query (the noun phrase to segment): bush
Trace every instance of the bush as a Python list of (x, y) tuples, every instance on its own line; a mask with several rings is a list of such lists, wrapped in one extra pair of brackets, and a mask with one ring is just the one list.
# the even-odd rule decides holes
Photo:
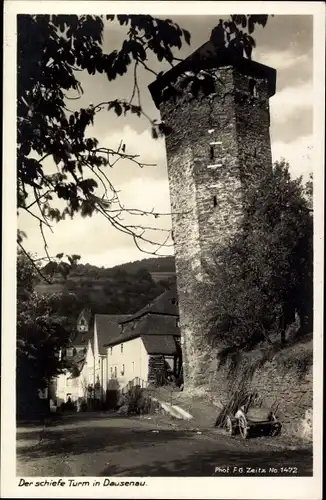
[(146, 391), (139, 386), (133, 386), (124, 396), (123, 394), (120, 400), (120, 404), (119, 413), (123, 415), (139, 415), (151, 413), (154, 413), (157, 409), (159, 405), (150, 398), (146, 393)]

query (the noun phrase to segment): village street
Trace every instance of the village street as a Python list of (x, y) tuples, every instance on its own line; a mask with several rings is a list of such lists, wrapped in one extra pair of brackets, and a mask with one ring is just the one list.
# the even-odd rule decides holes
[[(106, 476), (199, 476), (228, 475), (224, 468), (242, 467), (253, 476), (253, 469), (262, 469), (276, 468), (279, 472), (282, 468), (287, 468), (290, 475), (303, 476), (312, 475), (312, 452), (308, 449), (282, 446), (282, 439), (261, 438), (244, 441), (239, 438), (222, 435), (213, 429), (199, 431), (191, 427), (190, 422), (177, 422), (161, 416), (138, 418), (122, 418), (114, 414), (86, 414), (66, 416), (44, 429), (40, 426), (17, 426), (17, 475), (21, 477), (32, 476)], [(214, 474), (218, 467), (222, 468)], [(286, 471), (281, 475), (288, 475)]]

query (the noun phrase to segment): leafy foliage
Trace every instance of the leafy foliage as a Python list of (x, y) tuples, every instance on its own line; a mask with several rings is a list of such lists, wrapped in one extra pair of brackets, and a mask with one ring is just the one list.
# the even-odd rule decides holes
[(215, 289), (214, 304), (216, 337), (230, 346), (252, 347), (263, 341), (271, 342), (271, 338), (281, 335), (281, 341), (285, 342), (285, 331), (295, 318), (295, 312), (299, 314), (302, 331), (311, 331), (312, 325), (313, 297), (313, 223), (303, 184), (301, 179), (291, 180), (287, 163), (276, 163), (272, 172), (263, 175), (258, 185), (248, 191), (244, 230), (237, 233), (230, 244), (216, 253), (216, 273), (219, 286)]
[[(126, 213), (132, 214), (147, 213), (140, 210), (127, 209), (121, 205), (117, 192), (111, 182), (107, 170), (123, 158), (129, 160), (140, 166), (144, 165), (136, 156), (127, 153), (127, 146), (122, 141), (117, 149), (102, 147), (96, 138), (87, 134), (100, 111), (113, 112), (118, 116), (133, 114), (147, 117), (154, 138), (171, 132), (164, 123), (158, 123), (148, 117), (142, 107), (137, 76), (140, 67), (155, 74), (146, 64), (152, 54), (159, 62), (166, 62), (173, 66), (178, 60), (173, 51), (180, 49), (183, 43), (190, 44), (191, 34), (170, 19), (161, 19), (146, 15), (111, 15), (103, 16), (81, 15), (19, 15), (17, 21), (18, 43), (17, 117), (17, 202), (19, 213), (22, 209), (38, 220), (47, 258), (51, 262), (43, 230), (66, 217), (73, 217), (78, 213), (85, 217), (90, 216), (96, 211), (103, 215), (115, 228), (131, 236), (138, 246), (140, 241), (158, 246), (155, 252), (168, 243), (169, 235), (160, 243), (145, 236), (146, 227), (125, 225), (120, 217)], [(90, 75), (105, 74), (109, 82), (127, 73), (133, 68), (134, 82), (131, 98), (123, 100), (113, 99), (76, 110), (69, 108), (69, 100), (80, 98), (83, 89), (77, 73), (87, 71)], [(256, 25), (266, 26), (267, 16), (233, 15), (229, 21), (220, 21), (212, 33), (211, 39), (219, 48), (222, 43), (235, 51), (242, 51), (249, 57), (255, 44), (251, 35)], [(102, 46), (104, 25), (116, 22), (127, 31), (121, 47), (105, 54)], [(22, 239), (24, 235), (20, 233), (17, 244), (22, 248)], [(159, 216), (150, 211), (147, 215)], [(50, 160), (53, 167), (49, 173)]]
[(248, 59), (251, 59), (253, 49), (256, 46), (254, 38), (251, 36), (255, 29), (256, 25), (264, 27), (266, 26), (268, 19), (268, 15), (232, 15), (230, 19), (226, 20), (220, 20), (217, 26), (212, 31), (210, 40), (211, 39), (217, 47), (222, 48), (226, 46), (231, 49), (241, 57), (245, 54)]
[(17, 263), (17, 397), (20, 406), (26, 402), (35, 400), (37, 390), (46, 387), (50, 379), (60, 373), (64, 366), (59, 357), (60, 349), (69, 344), (75, 325), (74, 317), (80, 310), (77, 299), (74, 295), (68, 294), (64, 295), (56, 294), (41, 296), (34, 292), (34, 286), (38, 279), (35, 264), (23, 254), (19, 253)]
[[(76, 76), (77, 72), (85, 70), (90, 74), (105, 73), (109, 81), (125, 74), (132, 63), (139, 64), (146, 60), (148, 52), (152, 52), (161, 60), (172, 60), (171, 47), (181, 46), (182, 30), (172, 21), (164, 21), (147, 16), (117, 16), (119, 24), (128, 26), (126, 38), (120, 50), (114, 50), (109, 55), (102, 51), (104, 20), (101, 16), (19, 15), (18, 20), (18, 136), (17, 159), (18, 178), (17, 187), (18, 208), (26, 210), (39, 220), (41, 229), (52, 221), (58, 222), (67, 216), (73, 217), (78, 212), (84, 217), (92, 215), (96, 209), (107, 217), (115, 227), (120, 228), (116, 215), (110, 218), (108, 210), (113, 203), (118, 203), (117, 194), (105, 173), (106, 167), (111, 167), (120, 159), (128, 159), (142, 166), (134, 155), (128, 155), (125, 151), (126, 147), (123, 143), (116, 149), (101, 148), (96, 138), (87, 137), (86, 129), (93, 124), (96, 114), (104, 109), (112, 110), (118, 115), (130, 113), (140, 116), (144, 114), (140, 104), (135, 105), (132, 101), (120, 101), (116, 99), (77, 111), (70, 110), (67, 103), (74, 91), (76, 99), (82, 94), (82, 87)], [(56, 166), (55, 173), (47, 174), (44, 165), (44, 160), (50, 158)], [(99, 183), (104, 187), (104, 196), (100, 198), (95, 194)], [(163, 129), (161, 124), (152, 123), (152, 127), (157, 129), (157, 134), (161, 135)], [(65, 204), (63, 210), (55, 206), (55, 200), (62, 200)], [(38, 213), (30, 212), (33, 206), (38, 209)], [(115, 16), (106, 16), (110, 22)]]

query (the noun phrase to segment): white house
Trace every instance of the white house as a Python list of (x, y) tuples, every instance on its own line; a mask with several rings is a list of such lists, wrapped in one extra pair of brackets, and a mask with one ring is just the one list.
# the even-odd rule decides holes
[(178, 306), (178, 302), (175, 287), (165, 292), (140, 311), (120, 322), (120, 330), (118, 335), (107, 342), (107, 365), (109, 385), (115, 385), (118, 389), (123, 389), (135, 379), (141, 385), (146, 385), (150, 382), (155, 381), (156, 373), (165, 366), (169, 366), (172, 373), (178, 377), (182, 363), (182, 356), (181, 351)]
[(60, 406), (63, 402), (67, 402), (69, 398), (74, 402), (84, 398), (87, 393), (89, 385), (94, 382), (94, 375), (93, 332), (91, 326), (92, 315), (90, 310), (83, 310), (80, 314), (77, 320), (77, 335), (72, 341), (71, 345), (61, 352), (61, 356), (66, 358), (66, 360), (71, 362), (72, 366), (74, 367), (72, 371), (67, 370), (57, 378), (56, 387), (56, 393), (57, 405)]
[(119, 333), (119, 322), (126, 319), (127, 315), (108, 315), (98, 314), (92, 315), (89, 310), (83, 310), (79, 316), (77, 322), (77, 334), (70, 345), (62, 354), (72, 366), (71, 370), (67, 370), (57, 378), (56, 389), (56, 397), (58, 406), (70, 399), (73, 402), (89, 402), (96, 404), (106, 401), (106, 393), (108, 381), (107, 372), (107, 352), (103, 345), (110, 339), (110, 335), (114, 337)]
[(182, 364), (182, 358), (180, 342), (178, 303), (175, 287), (165, 292), (144, 308), (133, 315), (112, 315), (96, 314), (92, 316), (90, 311), (83, 311), (78, 318), (77, 325), (78, 334), (64, 354), (69, 359), (73, 362), (74, 370), (58, 376), (56, 393), (58, 405), (69, 398), (73, 401), (90, 401), (94, 404), (106, 404), (114, 392), (123, 390), (136, 383), (145, 386), (150, 382), (156, 381), (157, 375), (168, 367), (171, 373), (178, 377)]

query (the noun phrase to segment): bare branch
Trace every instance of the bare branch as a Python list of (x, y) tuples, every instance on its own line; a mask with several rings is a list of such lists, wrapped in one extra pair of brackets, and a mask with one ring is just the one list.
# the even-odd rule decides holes
[(18, 241), (16, 242), (24, 254), (30, 261), (37, 272), (42, 278), (44, 280), (49, 284), (52, 284), (52, 282), (45, 276), (43, 274), (36, 264), (35, 265), (36, 260), (33, 259), (25, 249), (22, 244)]
[(43, 228), (43, 224), (41, 220), (39, 225), (41, 233), (43, 239), (44, 245), (44, 249), (47, 257), (50, 262), (51, 260), (51, 259), (48, 252), (48, 247), (46, 239), (44, 233)]

